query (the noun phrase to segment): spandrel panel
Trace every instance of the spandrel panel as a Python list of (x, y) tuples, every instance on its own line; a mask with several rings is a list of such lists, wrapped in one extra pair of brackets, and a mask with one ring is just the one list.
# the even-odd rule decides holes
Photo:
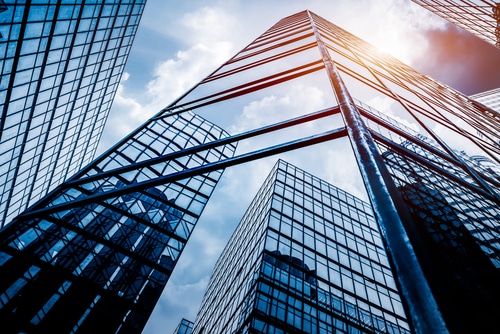
[(293, 29), (286, 31), (284, 35), (282, 31), (275, 36), (271, 35), (265, 38), (257, 40), (256, 43), (242, 50), (243, 52), (236, 58), (261, 55), (265, 58), (273, 55), (274, 54), (278, 54), (287, 50), (291, 50), (297, 47), (302, 47), (315, 41), (311, 33), (306, 26), (300, 26)]
[[(259, 53), (252, 57), (239, 57), (232, 60), (229, 64), (225, 65), (218, 71), (209, 77), (210, 80), (222, 80), (223, 75), (233, 74), (235, 82), (241, 84), (248, 82), (290, 69), (304, 65), (315, 60), (319, 60), (319, 55), (316, 49), (313, 48), (313, 39), (309, 38), (310, 45), (303, 47), (304, 41), (300, 41), (280, 47), (274, 48), (267, 52)], [(222, 82), (221, 87), (225, 86)]]
[(374, 81), (375, 79), (369, 70), (360, 63), (358, 62), (356, 58), (352, 56), (349, 52), (343, 55), (339, 53), (337, 49), (331, 49), (329, 46), (329, 53), (331, 58), (338, 66), (339, 70), (344, 71), (348, 71), (354, 75), (358, 76), (368, 81), (372, 82), (373, 85), (380, 85)]
[[(360, 101), (360, 103), (367, 105), (374, 110), (383, 114), (393, 119), (407, 127), (421, 134), (428, 136), (427, 132), (418, 123), (414, 118), (403, 106), (398, 99), (394, 97), (393, 93), (397, 94), (397, 92), (391, 91), (384, 88), (382, 91), (377, 90), (376, 87), (371, 87), (363, 83), (358, 78), (353, 78), (350, 74), (344, 73), (341, 70), (342, 79), (348, 88), (351, 95), (355, 101)], [(399, 89), (399, 86), (394, 85), (395, 89)]]
[[(328, 79), (325, 74), (324, 70), (320, 70), (302, 77), (300, 83), (291, 80), (250, 93), (194, 109), (196, 113), (209, 120), (216, 120), (218, 125), (226, 129), (233, 134), (239, 133), (254, 128), (289, 119), (289, 118), (310, 113), (335, 106), (337, 102), (331, 92), (331, 87)], [(174, 112), (182, 110), (182, 108), (171, 107)]]
[(271, 45), (281, 43), (286, 43), (294, 39), (303, 37), (311, 34), (311, 32), (307, 30), (307, 22), (297, 22), (291, 25), (274, 30), (272, 28), (265, 34), (256, 39), (252, 44), (243, 49), (239, 56), (246, 56), (250, 55), (256, 51), (261, 51)]

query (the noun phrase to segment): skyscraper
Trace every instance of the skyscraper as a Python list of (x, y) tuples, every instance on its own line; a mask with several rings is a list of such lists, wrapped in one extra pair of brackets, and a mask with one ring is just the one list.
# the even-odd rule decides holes
[[(347, 179), (337, 178), (345, 186), (365, 190), (389, 263), (411, 329), (418, 333), (445, 332), (454, 325), (435, 291), (433, 278), (425, 265), (426, 255), (418, 225), (426, 221), (428, 197), (437, 193), (447, 215), (433, 215), (434, 225), (448, 225), (453, 216), (461, 234), (473, 241), (497, 272), (500, 264), (499, 230), (500, 181), (461, 155), (485, 157), (495, 165), (500, 161), (498, 113), (412, 69), (310, 11), (303, 11), (280, 21), (153, 118), (148, 123), (34, 207), (20, 216), (1, 234), (5, 262), (0, 269), (22, 262), (25, 267), (1, 289), (8, 300), (29, 296), (28, 281), (43, 281), (37, 267), (65, 267), (65, 261), (59, 259), (47, 266), (42, 259), (60, 256), (75, 262), (67, 268), (97, 278), (101, 288), (98, 300), (87, 301), (87, 311), (103, 299), (114, 305), (122, 295), (138, 307), (127, 313), (123, 325), (138, 330), (150, 310), (140, 313), (139, 307), (150, 307), (155, 299), (147, 296), (152, 289), (154, 297), (172, 269), (169, 257), (133, 257), (144, 237), (157, 230), (169, 240), (143, 253), (155, 256), (164, 253), (174, 258), (183, 247), (190, 233), (174, 237), (164, 222), (148, 215), (158, 209), (167, 221), (176, 220), (179, 211), (190, 218), (185, 228), (175, 230), (190, 232), (218, 178), (224, 168), (277, 154), (287, 154), (302, 147), (310, 164), (317, 147), (319, 166), (324, 166), (329, 178), (335, 179), (339, 170), (351, 172)], [(179, 126), (171, 120), (197, 118), (190, 113), (195, 112), (205, 117), (219, 116), (218, 125), (225, 126), (235, 118), (242, 117), (241, 125), (228, 134), (205, 122)], [(78, 240), (73, 232), (104, 246), (84, 252), (95, 265), (91, 266), (80, 258), (78, 249), (71, 246), (64, 253), (57, 248)], [(306, 262), (301, 263), (276, 253), (268, 253), (274, 260), (275, 267), (285, 267), (286, 260), (301, 272), (315, 270)], [(58, 315), (61, 298), (44, 296), (35, 312), (45, 312), (45, 304)], [(44, 230), (51, 226), (44, 221), (55, 225), (58, 231), (42, 252), (38, 251), (38, 245), (45, 244)], [(113, 264), (101, 263), (101, 248), (106, 256), (111, 251), (119, 252)], [(157, 270), (164, 275), (157, 278), (155, 271), (129, 269), (129, 258), (137, 259), (137, 267)], [(67, 287), (60, 281), (53, 295), (63, 296)], [(115, 215), (109, 225), (99, 222), (107, 217), (110, 209)], [(24, 283), (28, 290), (19, 296), (17, 280)], [(170, 189), (185, 192), (186, 196), (169, 196)], [(23, 261), (27, 258), (35, 262), (33, 272)], [(341, 206), (341, 212), (354, 219), (349, 215), (351, 206)], [(33, 311), (26, 309), (25, 318), (31, 323)], [(116, 239), (99, 227), (110, 227)], [(135, 285), (129, 282), (146, 282), (145, 274), (152, 282)], [(186, 149), (186, 139), (196, 136)], [(312, 273), (304, 280), (312, 285)], [(5, 308), (6, 316), (17, 309)], [(129, 232), (128, 219), (136, 229)], [(346, 299), (344, 307), (356, 304)], [(162, 145), (167, 145), (172, 153), (166, 153)], [(236, 141), (240, 150), (233, 156)], [(117, 269), (125, 257), (124, 269)], [(373, 284), (387, 284), (377, 278)], [(467, 306), (459, 299), (457, 307)], [(477, 310), (490, 306), (477, 304)], [(388, 321), (404, 328), (403, 323)]]
[[(482, 326), (487, 331), (498, 312), (486, 298), (468, 315), (467, 297), (452, 305), (463, 317), (454, 317), (448, 301), (435, 294), (442, 278), (436, 278), (427, 264), (431, 247), (422, 246), (433, 236), (447, 238), (450, 243), (433, 245), (445, 253), (452, 244), (464, 246), (459, 250), (453, 250), (470, 259), (480, 253), (481, 266), (493, 281), (498, 282), (499, 254), (499, 179), (485, 166), (477, 163), (483, 159), (497, 167), (500, 160), (498, 113), (453, 89), (417, 72), (311, 12), (305, 11), (281, 20), (169, 107), (172, 112), (179, 112), (184, 108), (193, 108), (208, 114), (217, 110), (244, 110), (250, 123), (256, 118), (251, 112), (259, 113), (258, 117), (280, 120), (292, 116), (296, 117), (264, 128), (287, 129), (284, 135), (261, 142), (262, 148), (244, 155), (247, 160), (327, 141), (321, 148), (320, 155), (328, 159), (314, 161), (330, 166), (325, 176), (335, 175), (335, 168), (359, 170), (358, 176), (364, 186), (383, 239), (412, 329), (419, 333), (452, 331), (461, 326)], [(464, 286), (497, 294), (490, 283), (485, 284), (480, 276), (473, 278), (464, 276)], [(454, 267), (449, 263), (447, 275), (458, 277), (468, 268)], [(437, 234), (437, 226), (447, 227), (453, 220), (454, 232)], [(428, 214), (438, 209), (431, 206), (435, 201), (444, 214)], [(292, 132), (292, 126), (307, 122), (307, 126)], [(302, 93), (306, 103), (294, 105)], [(450, 290), (460, 296), (463, 291), (456, 286)], [(309, 109), (312, 104), (317, 112), (304, 115)], [(481, 313), (488, 321), (476, 323)], [(431, 224), (432, 228), (420, 228), (424, 224)], [(351, 155), (345, 150), (352, 147)]]
[(378, 228), (369, 204), (284, 161), (279, 160), (251, 204), (224, 250), (215, 267), (193, 329), (195, 333), (411, 333)]
[[(498, 205), (485, 203), (476, 206), (470, 202), (467, 192), (439, 180), (437, 176), (428, 175), (426, 180), (421, 180), (419, 175), (426, 175), (421, 166), (403, 162), (396, 153), (389, 150), (383, 154), (388, 162), (388, 166), (403, 174), (412, 174), (413, 182), (397, 187), (410, 211), (413, 224), (407, 227), (408, 234), (433, 293), (438, 303), (450, 333), (494, 332), (498, 329), (496, 319), (500, 312), (500, 308), (495, 301), (500, 299), (500, 290), (498, 286), (500, 265), (498, 255), (495, 249), (500, 240), (492, 231), (498, 228)], [(479, 171), (498, 180), (498, 165), (493, 169), (494, 164), (487, 158), (479, 156), (469, 157), (462, 152), (454, 153)], [(467, 207), (472, 218), (462, 218), (460, 212), (462, 207)], [(406, 146), (416, 150), (420, 149), (409, 141)], [(421, 140), (432, 144), (432, 140), (420, 136)], [(484, 219), (486, 225), (476, 224)], [(440, 184), (440, 189), (430, 186)], [(446, 189), (447, 193), (443, 195), (441, 189)], [(446, 164), (436, 157), (440, 164)], [(493, 218), (486, 213), (493, 212)]]
[(181, 321), (175, 330), (173, 334), (191, 334), (192, 332), (193, 327), (193, 323), (189, 321), (186, 319), (182, 319)]
[(0, 5), (0, 111), (0, 227), (6, 223), (93, 159), (94, 155), (133, 41), (146, 1), (142, 0), (116, 0), (107, 2), (93, 1), (28, 1), (2, 1)]
[(500, 3), (488, 0), (454, 0), (450, 1), (446, 0), (411, 0), (414, 2), (450, 22), (468, 31), (482, 39), (500, 48)]
[(483, 104), (499, 113), (500, 113), (500, 88), (496, 88), (498, 89), (495, 89), (469, 96), (473, 99)]
[[(192, 176), (182, 176), (183, 170), (231, 156), (235, 146), (227, 145), (217, 148), (199, 146), (225, 136), (225, 132), (198, 116), (188, 112), (181, 115), (159, 114), (115, 147), (62, 185), (7, 226), (0, 235), (0, 317), (12, 332), (48, 332), (80, 333), (99, 332), (140, 333), (151, 313), (200, 215), (222, 172), (218, 170)], [(162, 175), (177, 174), (181, 176), (168, 181), (162, 180)]]

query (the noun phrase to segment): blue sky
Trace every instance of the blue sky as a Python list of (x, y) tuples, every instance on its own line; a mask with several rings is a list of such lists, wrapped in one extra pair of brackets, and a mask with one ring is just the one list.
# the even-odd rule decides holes
[[(409, 64), (421, 72), (463, 92), (469, 94), (500, 87), (500, 51), (470, 35), (452, 27), (409, 1), (401, 0), (346, 0), (328, 1), (268, 0), (242, 1), (238, 0), (214, 1), (148, 0), (138, 33), (102, 139), (101, 152), (117, 141), (184, 92), (283, 17), (308, 9)], [(239, 166), (226, 171), (216, 191), (223, 194), (210, 201), (183, 254), (144, 332), (148, 334), (171, 333), (183, 316), (193, 321), (214, 263), (250, 201), (274, 163), (275, 159), (255, 163), (252, 167), (255, 172), (242, 181), (239, 177), (245, 167)], [(337, 178), (344, 181), (353, 178), (347, 170)], [(235, 129), (248, 120), (242, 117), (231, 126)], [(339, 150), (346, 143), (338, 142)], [(282, 104), (288, 101), (273, 101)], [(363, 197), (363, 192), (355, 194)]]

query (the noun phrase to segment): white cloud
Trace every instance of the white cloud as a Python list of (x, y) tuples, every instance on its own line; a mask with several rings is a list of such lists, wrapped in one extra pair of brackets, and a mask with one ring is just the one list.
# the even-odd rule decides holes
[(373, 98), (365, 102), (370, 106), (376, 110), (388, 116), (403, 125), (406, 126), (414, 131), (419, 132), (423, 135), (422, 130), (419, 131), (420, 127), (409, 113), (401, 107), (401, 105), (393, 99), (388, 97), (384, 95), (378, 95)]
[(202, 42), (206, 44), (218, 43), (222, 40), (227, 40), (233, 37), (233, 30), (236, 24), (235, 17), (222, 8), (216, 7), (203, 7), (196, 11), (187, 13), (183, 17), (182, 24), (186, 29), (185, 33), (190, 40), (196, 43)]
[(484, 151), (468, 138), (440, 124), (436, 123), (432, 129), (436, 135), (446, 143), (452, 149), (456, 151), (463, 151), (469, 156), (479, 155), (484, 156)]
[(264, 97), (259, 100), (253, 101), (244, 107), (242, 113), (234, 125), (229, 127), (229, 132), (240, 132), (280, 121), (319, 110), (324, 104), (324, 92), (317, 87), (311, 86), (307, 87), (299, 83), (292, 85), (291, 89), (280, 96), (275, 95), (271, 95)]
[(368, 201), (368, 197), (364, 186), (363, 181), (348, 138), (343, 138), (331, 143), (329, 148), (323, 151), (323, 167), (325, 175), (329, 175), (324, 180), (349, 193), (366, 201)]
[[(144, 333), (172, 333), (174, 329), (180, 321), (182, 317), (193, 320), (197, 312), (209, 279), (208, 275), (194, 282), (186, 284), (186, 275), (175, 279), (173, 275), (165, 289), (164, 293), (169, 298), (161, 298), (156, 306), (154, 311), (143, 332)], [(170, 330), (165, 329), (166, 325)]]
[[(104, 139), (108, 144), (116, 141), (116, 136), (121, 137), (183, 93), (233, 55), (237, 49), (247, 44), (281, 18), (307, 8), (347, 30), (409, 62), (425, 52), (427, 43), (419, 31), (423, 28), (438, 27), (441, 23), (426, 12), (407, 1), (393, 0), (376, 1), (362, 0), (315, 1), (306, 4), (302, 1), (287, 1), (285, 6), (282, 1), (226, 1), (228, 7), (206, 6), (200, 1), (169, 4), (160, 1), (148, 3), (149, 11), (156, 21), (155, 31), (171, 37), (181, 47), (173, 53), (167, 53), (162, 45), (157, 46), (159, 53), (165, 52), (165, 60), (157, 64), (150, 80), (140, 93), (128, 96), (127, 81), (135, 78), (124, 77), (117, 94)], [(227, 169), (190, 240), (144, 333), (170, 333), (183, 316), (193, 320), (200, 303), (212, 266), (247, 206), (276, 161), (277, 156)], [(321, 109), (329, 103), (320, 89), (314, 86), (295, 85), (289, 91), (263, 97), (246, 105), (234, 124), (230, 127), (230, 132), (238, 132)], [(355, 194), (364, 197), (364, 188), (360, 190), (359, 176), (351, 155), (348, 140), (322, 144), (317, 147), (279, 156), (303, 169), (319, 176), (327, 175), (326, 180)], [(254, 149), (259, 143), (255, 142), (239, 146), (244, 150)], [(178, 8), (189, 6), (196, 9), (187, 13)], [(316, 130), (323, 126), (332, 124), (318, 122)], [(143, 24), (150, 24), (147, 17), (143, 17)], [(400, 48), (405, 43), (406, 49)]]
[(146, 120), (148, 116), (141, 104), (133, 98), (127, 96), (126, 88), (125, 84), (129, 78), (129, 74), (125, 72), (122, 76), (122, 79), (117, 90), (113, 103), (113, 108), (108, 117), (103, 135), (99, 144), (99, 153), (112, 146), (136, 128), (140, 124)]
[(147, 86), (147, 94), (154, 101), (149, 103), (148, 107), (156, 107), (159, 109), (165, 106), (193, 86), (229, 58), (232, 48), (232, 44), (226, 41), (222, 41), (210, 45), (199, 43), (187, 50), (178, 52), (175, 59), (169, 59), (163, 62), (156, 67), (154, 73), (154, 79), (149, 82)]
[[(104, 151), (170, 103), (193, 86), (228, 59), (233, 51), (233, 44), (227, 41), (219, 41), (205, 44), (200, 42), (185, 50), (179, 50), (174, 57), (159, 63), (154, 70), (153, 76), (146, 86), (143, 94), (135, 94), (134, 98), (127, 94), (127, 80), (135, 80), (125, 73), (117, 91), (113, 105), (100, 145), (99, 152)], [(214, 13), (211, 20), (216, 20)]]

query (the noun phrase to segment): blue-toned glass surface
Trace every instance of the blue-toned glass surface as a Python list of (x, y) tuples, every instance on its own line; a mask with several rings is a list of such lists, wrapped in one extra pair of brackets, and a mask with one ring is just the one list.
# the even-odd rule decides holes
[(74, 177), (64, 183), (42, 201), (14, 220), (0, 233), (2, 261), (0, 272), (2, 279), (0, 286), (0, 319), (13, 321), (18, 331), (32, 331), (51, 332), (55, 329), (84, 334), (90, 331), (123, 332), (140, 332), (153, 309), (197, 221), (222, 173), (218, 170), (169, 182), (150, 183), (163, 175), (214, 162), (233, 156), (236, 147), (232, 144), (200, 150), (174, 158), (164, 158), (173, 152), (194, 147), (228, 135), (224, 131), (199, 116), (187, 112), (182, 114), (172, 115), (165, 113), (156, 117)]
[(279, 161), (250, 206), (217, 263), (195, 323), (194, 333), (206, 332), (269, 333), (299, 332), (304, 333), (349, 333), (357, 330), (368, 333), (410, 333), (405, 313), (376, 224), (372, 215), (370, 205), (319, 179), (283, 161)]
[(0, 226), (9, 223), (12, 218), (92, 160), (115, 93), (145, 4), (145, 0), (116, 0), (103, 3), (74, 1), (57, 2), (51, 1), (3, 1), (0, 17), (0, 102)]

